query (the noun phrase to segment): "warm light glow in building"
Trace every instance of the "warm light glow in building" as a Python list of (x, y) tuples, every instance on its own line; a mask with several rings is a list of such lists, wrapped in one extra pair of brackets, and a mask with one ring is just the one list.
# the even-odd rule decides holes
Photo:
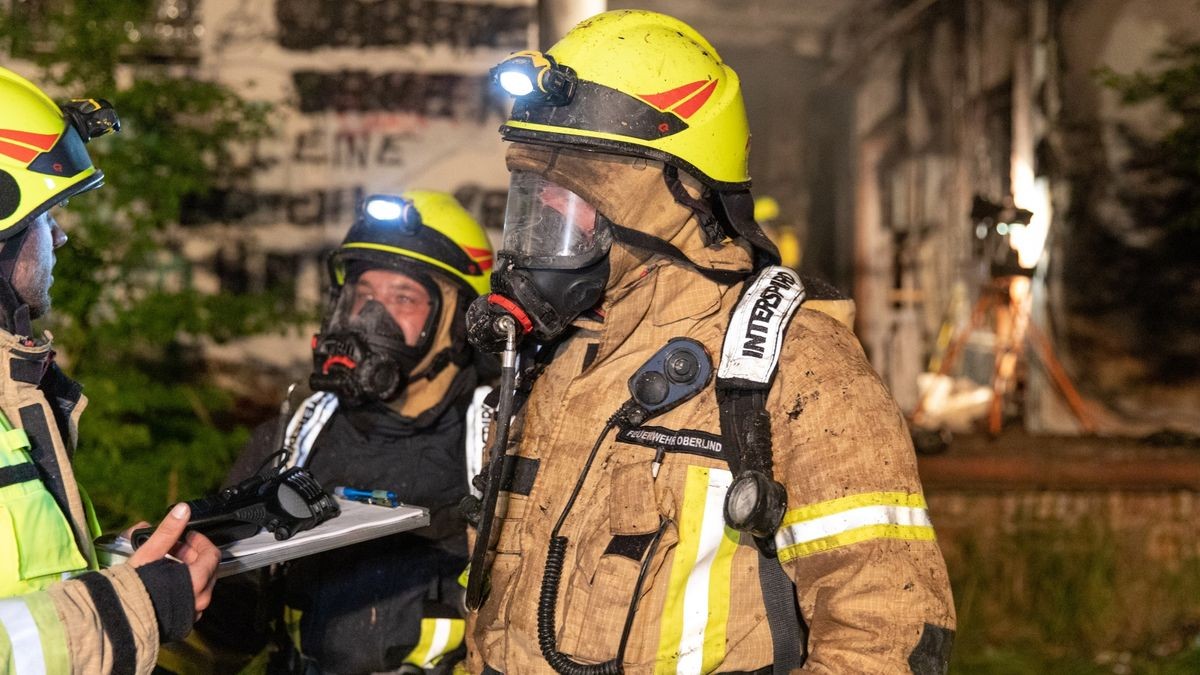
[(1049, 181), (1046, 177), (1035, 177), (1031, 167), (1027, 162), (1019, 161), (1014, 163), (1013, 172), (1013, 199), (1016, 207), (1028, 210), (1033, 214), (1028, 225), (1020, 224), (1011, 224), (1009, 242), (1011, 247), (1018, 253), (1018, 261), (1021, 267), (1028, 269), (1036, 267), (1043, 254), (1052, 217), (1052, 206)]

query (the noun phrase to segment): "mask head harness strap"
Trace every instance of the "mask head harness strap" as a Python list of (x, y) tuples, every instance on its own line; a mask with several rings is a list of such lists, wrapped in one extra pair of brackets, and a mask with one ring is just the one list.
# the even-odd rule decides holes
[(712, 245), (720, 243), (726, 236), (724, 230), (714, 214), (712, 205), (703, 199), (694, 198), (686, 189), (679, 178), (679, 169), (671, 164), (664, 164), (663, 176), (667, 187), (675, 201), (679, 204), (691, 210), (696, 216), (704, 234), (706, 245)]
[[(663, 169), (664, 181), (674, 200), (695, 214), (707, 245), (716, 245), (728, 238), (742, 238), (749, 242), (754, 252), (753, 266), (756, 271), (781, 262), (778, 250), (753, 219), (753, 200), (748, 190), (715, 192), (710, 200), (693, 197), (686, 189), (679, 177), (679, 168), (667, 162)], [(684, 264), (714, 282), (725, 285), (737, 283), (745, 279), (744, 273), (715, 270), (699, 266), (675, 246), (659, 238), (613, 223), (612, 227), (614, 239), (649, 252), (655, 253)]]
[(0, 326), (16, 335), (29, 336), (32, 330), (29, 306), (17, 295), (12, 280), (18, 258), (30, 228), (25, 227), (21, 231), (0, 243)]
[(717, 191), (713, 199), (717, 207), (714, 211), (731, 238), (741, 237), (749, 242), (754, 251), (754, 268), (758, 270), (768, 266), (780, 264), (781, 258), (776, 246), (765, 234), (754, 218), (754, 199), (748, 189)]

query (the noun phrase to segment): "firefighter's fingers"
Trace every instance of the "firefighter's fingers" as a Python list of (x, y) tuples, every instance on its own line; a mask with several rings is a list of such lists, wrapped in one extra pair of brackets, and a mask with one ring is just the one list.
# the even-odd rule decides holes
[(190, 507), (185, 503), (178, 503), (161, 522), (144, 544), (136, 550), (129, 560), (129, 564), (136, 567), (161, 559), (174, 548), (184, 532), (190, 517)]

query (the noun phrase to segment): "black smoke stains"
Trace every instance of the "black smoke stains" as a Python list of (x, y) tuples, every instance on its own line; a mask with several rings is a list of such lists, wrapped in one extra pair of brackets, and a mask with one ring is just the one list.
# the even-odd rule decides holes
[(509, 6), (464, 2), (441, 2), (434, 0), (280, 0), (275, 3), (275, 12), (279, 28), (278, 43), (289, 50), (310, 51), (324, 47), (345, 47), (349, 48), (446, 45), (458, 49), (490, 48), (516, 50), (526, 47), (528, 28), (532, 20), (532, 8), (528, 6)]
[(425, 117), (483, 122), (490, 115), (507, 115), (509, 102), (491, 89), (487, 75), (467, 76), (454, 74), (398, 71), (376, 73), (363, 70), (345, 70), (331, 71), (297, 70), (292, 75), (300, 112), (308, 114), (327, 112), (375, 112), (408, 113)]

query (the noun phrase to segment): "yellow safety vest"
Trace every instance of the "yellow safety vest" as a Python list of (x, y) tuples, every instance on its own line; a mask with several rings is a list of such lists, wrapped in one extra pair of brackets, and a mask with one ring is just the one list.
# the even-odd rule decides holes
[(30, 442), (24, 430), (13, 428), (7, 417), (0, 413), (0, 598), (15, 596), (42, 589), (92, 567), (77, 546), (71, 525), (52, 495), (42, 482), (29, 454)]

